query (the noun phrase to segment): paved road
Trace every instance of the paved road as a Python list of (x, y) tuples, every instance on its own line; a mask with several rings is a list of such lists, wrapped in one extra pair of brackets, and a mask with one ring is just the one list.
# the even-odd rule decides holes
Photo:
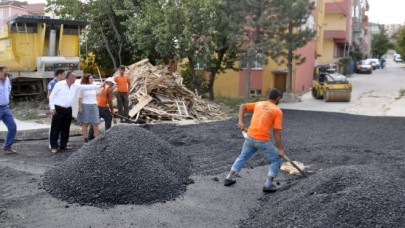
[(302, 102), (294, 103), (286, 103), (280, 104), (280, 107), (284, 109), (291, 109), (315, 111), (340, 112), (345, 113), (376, 116), (405, 116), (405, 97), (398, 99), (401, 89), (405, 89), (405, 64), (401, 63), (395, 63), (391, 60), (388, 60), (386, 69), (376, 69), (371, 75), (367, 74), (355, 74), (348, 79), (353, 84), (352, 98), (350, 102), (331, 102), (327, 103), (322, 100), (314, 99), (309, 92), (302, 96)]

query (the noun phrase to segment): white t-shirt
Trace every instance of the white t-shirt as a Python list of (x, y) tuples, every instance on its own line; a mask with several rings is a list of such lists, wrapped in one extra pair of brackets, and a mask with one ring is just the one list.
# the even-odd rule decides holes
[(50, 100), (50, 107), (51, 109), (55, 109), (55, 105), (58, 105), (66, 108), (71, 107), (72, 107), (73, 102), (77, 94), (82, 91), (89, 91), (93, 90), (96, 94), (96, 91), (99, 86), (95, 85), (87, 85), (73, 84), (69, 87), (66, 82), (66, 80), (61, 81), (57, 82), (50, 95), (49, 102)]
[(96, 90), (91, 90), (87, 91), (81, 91), (79, 97), (82, 98), (82, 103), (85, 104), (97, 104), (96, 96), (97, 92)]

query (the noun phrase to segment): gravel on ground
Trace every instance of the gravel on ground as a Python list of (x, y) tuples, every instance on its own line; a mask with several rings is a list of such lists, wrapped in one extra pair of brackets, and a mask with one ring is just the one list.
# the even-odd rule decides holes
[[(404, 117), (375, 117), (323, 112), (284, 110), (283, 140), (286, 153), (292, 159), (302, 162), (307, 166), (310, 173), (308, 179), (284, 174), (275, 180), (280, 183), (278, 191), (273, 194), (260, 194), (256, 198), (254, 190), (261, 191), (262, 182), (254, 183), (250, 182), (253, 178), (264, 181), (266, 172), (259, 176), (254, 176), (255, 170), (263, 168), (267, 163), (261, 154), (254, 155), (247, 164), (236, 184), (229, 188), (221, 186), (224, 177), (242, 148), (243, 138), (236, 126), (238, 120), (232, 119), (224, 121), (181, 126), (172, 124), (146, 125), (142, 132), (154, 139), (155, 146), (172, 144), (166, 147), (181, 159), (191, 162), (190, 168), (191, 176), (200, 181), (209, 178), (205, 185), (218, 186), (209, 203), (205, 202), (204, 207), (193, 204), (199, 195), (192, 196), (194, 201), (183, 202), (179, 196), (184, 195), (184, 183), (177, 185), (176, 201), (172, 201), (171, 207), (163, 207), (161, 203), (153, 203), (153, 207), (168, 209), (166, 218), (150, 214), (150, 220), (140, 216), (144, 214), (119, 207), (101, 211), (87, 207), (76, 206), (69, 211), (75, 215), (75, 224), (87, 224), (89, 214), (101, 217), (118, 217), (124, 219), (125, 224), (134, 224), (140, 226), (174, 226), (169, 221), (181, 221), (178, 226), (194, 224), (198, 227), (216, 226), (211, 222), (220, 221), (227, 221), (228, 227), (363, 227), (400, 227), (404, 225), (405, 203), (404, 193), (405, 185), (405, 141), (403, 137), (405, 122)], [(9, 179), (1, 176), (2, 185), (8, 188), (0, 191), (0, 225), (27, 224), (21, 222), (18, 211), (22, 211), (27, 215), (35, 213), (24, 208), (43, 208), (34, 200), (39, 194), (42, 198), (42, 202), (53, 202), (44, 213), (56, 210), (59, 221), (72, 215), (61, 212), (66, 202), (55, 201), (41, 189), (42, 176), (34, 175), (23, 176), (24, 172), (8, 170)], [(94, 155), (86, 154), (83, 149), (76, 152), (56, 154), (54, 159), (47, 158), (50, 152), (35, 152), (34, 160), (40, 162), (43, 155), (46, 165), (55, 165), (54, 170), (63, 169), (73, 171), (72, 175), (80, 175), (79, 163), (86, 172), (95, 173), (92, 169), (85, 170), (89, 159), (103, 154), (102, 147), (92, 150)], [(23, 159), (30, 155), (30, 148), (39, 148), (37, 144), (42, 143), (33, 141), (15, 145), (20, 152), (15, 157), (7, 156), (8, 161)], [(92, 220), (92, 224), (103, 226), (119, 226), (122, 222)], [(115, 172), (120, 170), (126, 156), (115, 155), (118, 164), (110, 168)], [(28, 180), (32, 180), (32, 184), (10, 196), (8, 189), (23, 186)], [(174, 205), (180, 205), (194, 212), (195, 217), (185, 216)], [(102, 138), (109, 141), (96, 143), (102, 145), (117, 145), (117, 136)], [(45, 216), (46, 219), (35, 221), (35, 225), (60, 224)], [(206, 209), (210, 205), (215, 207), (215, 211), (231, 211), (232, 217)], [(135, 136), (128, 135), (127, 145), (141, 136), (137, 132)], [(233, 205), (219, 199), (228, 199), (230, 194), (235, 194)], [(169, 164), (161, 160), (173, 158), (165, 157), (156, 157), (158, 164)], [(140, 128), (131, 125), (125, 135)], [(141, 151), (142, 158), (149, 159), (148, 151)], [(149, 185), (148, 180), (138, 180), (139, 184)], [(136, 166), (138, 161), (136, 155), (131, 166)], [(248, 188), (244, 183), (254, 184), (253, 188)], [(248, 214), (240, 209), (248, 206)], [(236, 208), (242, 213), (234, 217)], [(140, 164), (146, 170), (150, 170), (148, 165)], [(244, 201), (244, 196), (250, 199), (248, 203)], [(71, 155), (64, 163), (63, 160), (67, 155)], [(113, 192), (113, 186), (106, 186)], [(104, 164), (104, 169), (111, 169)], [(185, 174), (181, 180), (187, 179)], [(250, 123), (247, 117), (246, 124)]]

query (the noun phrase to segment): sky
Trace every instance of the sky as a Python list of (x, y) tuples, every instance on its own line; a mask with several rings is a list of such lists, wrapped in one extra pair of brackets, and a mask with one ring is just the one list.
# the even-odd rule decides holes
[(371, 22), (383, 24), (404, 24), (405, 22), (405, 0), (368, 0), (370, 7), (370, 9), (368, 13), (369, 21)]
[[(368, 0), (370, 7), (368, 14), (370, 23), (371, 22), (383, 24), (405, 24), (405, 0)], [(46, 3), (46, 0), (27, 0), (28, 3)]]

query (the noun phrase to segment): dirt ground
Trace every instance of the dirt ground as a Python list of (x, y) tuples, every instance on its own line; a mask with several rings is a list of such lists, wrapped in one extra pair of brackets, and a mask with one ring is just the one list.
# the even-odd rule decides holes
[[(20, 153), (16, 155), (0, 154), (0, 227), (371, 227), (399, 227), (404, 224), (405, 202), (404, 149), (403, 130), (405, 126), (404, 117), (377, 117), (361, 116), (333, 113), (285, 110), (283, 136), (286, 152), (290, 157), (309, 166), (310, 177), (304, 178), (282, 173), (276, 179), (279, 191), (273, 194), (263, 194), (261, 190), (267, 170), (266, 162), (260, 154), (253, 156), (241, 173), (236, 185), (229, 188), (223, 186), (222, 181), (235, 158), (239, 153), (243, 143), (242, 135), (236, 128), (236, 119), (216, 122), (181, 126), (170, 124), (147, 125), (147, 129), (172, 145), (192, 160), (192, 173), (190, 177), (195, 182), (187, 187), (187, 191), (175, 200), (149, 205), (117, 205), (107, 208), (68, 203), (55, 198), (46, 192), (43, 185), (44, 174), (52, 167), (59, 165), (80, 149), (83, 144), (80, 137), (72, 137), (71, 142), (74, 149), (54, 155), (50, 153), (45, 140), (17, 142), (15, 146)], [(136, 149), (133, 156), (137, 156)]]

